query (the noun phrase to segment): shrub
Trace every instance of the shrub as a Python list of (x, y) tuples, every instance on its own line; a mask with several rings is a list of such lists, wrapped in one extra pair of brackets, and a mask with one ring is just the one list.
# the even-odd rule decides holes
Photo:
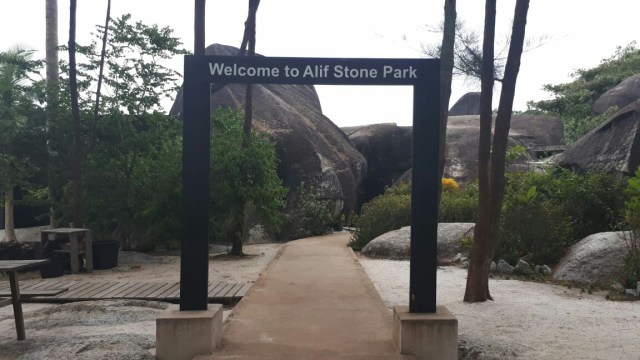
[(623, 178), (614, 175), (598, 174), (577, 175), (565, 170), (557, 170), (546, 174), (522, 173), (509, 175), (502, 212), (500, 242), (497, 249), (496, 258), (514, 261), (526, 255), (531, 262), (553, 264), (561, 258), (567, 248), (587, 236), (595, 233), (614, 230), (622, 220), (625, 196)]
[[(377, 197), (363, 205), (360, 215), (354, 217), (354, 225), (356, 229), (350, 242), (350, 246), (358, 251), (376, 237), (401, 227), (411, 225), (411, 184), (404, 183), (386, 189), (384, 194)], [(456, 180), (444, 178), (442, 182), (443, 190), (441, 199), (439, 216), (440, 222), (474, 222), (477, 210), (477, 189), (474, 185), (461, 189)]]
[(624, 274), (627, 281), (625, 285), (631, 287), (635, 287), (637, 282), (640, 281), (640, 167), (633, 177), (628, 180), (628, 185), (626, 192), (630, 197), (625, 206), (625, 220), (630, 229), (629, 233), (625, 237), (628, 253), (625, 258), (624, 269)]
[(360, 250), (374, 238), (390, 231), (398, 229), (403, 226), (407, 226), (411, 224), (411, 205), (410, 184), (403, 184), (386, 189), (384, 194), (373, 199), (369, 202), (363, 205), (360, 215), (355, 220), (355, 225), (356, 229), (351, 238), (349, 245), (355, 250)]
[(323, 235), (331, 231), (332, 226), (336, 220), (334, 216), (328, 200), (320, 199), (314, 188), (305, 188), (304, 181), (296, 191), (297, 197), (294, 203), (294, 208), (293, 215), (288, 219), (289, 237), (295, 239), (313, 236)]
[(478, 202), (478, 192), (476, 184), (470, 184), (456, 191), (446, 191), (444, 185), (444, 178), (443, 181), (443, 191), (441, 197), (439, 211), (439, 222), (445, 223), (462, 222), (475, 222), (476, 218)]

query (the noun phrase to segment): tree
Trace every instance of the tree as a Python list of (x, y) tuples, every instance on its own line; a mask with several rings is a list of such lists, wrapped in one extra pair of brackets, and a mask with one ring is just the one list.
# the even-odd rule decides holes
[(444, 11), (443, 39), (440, 49), (440, 120), (440, 130), (439, 134), (440, 138), (439, 149), (439, 178), (443, 178), (445, 163), (445, 149), (447, 129), (448, 113), (451, 91), (451, 86), (453, 73), (456, 24), (456, 0), (445, 0)]
[(239, 111), (227, 109), (220, 109), (212, 116), (211, 143), (211, 223), (214, 240), (230, 240), (233, 247), (242, 242), (243, 228), (245, 222), (246, 204), (251, 203), (262, 224), (277, 230), (283, 221), (281, 211), (285, 204), (287, 191), (276, 174), (277, 160), (274, 143), (269, 142), (264, 133), (251, 133), (248, 144), (243, 146), (245, 136), (242, 125), (243, 114)]
[(82, 172), (82, 138), (78, 94), (76, 54), (76, 18), (77, 0), (70, 0), (70, 18), (68, 52), (69, 52), (69, 85), (71, 105), (71, 116), (73, 132), (73, 149), (72, 172), (73, 194), (73, 220), (74, 226), (83, 227), (83, 211)]
[[(84, 144), (82, 164), (84, 173), (82, 183), (85, 190), (86, 220), (97, 233), (121, 238), (124, 247), (140, 244), (153, 236), (160, 241), (175, 240), (177, 227), (174, 215), (179, 218), (179, 210), (175, 210), (175, 203), (179, 198), (174, 191), (180, 190), (179, 178), (180, 130), (178, 121), (165, 115), (160, 101), (175, 94), (179, 74), (165, 66), (165, 60), (186, 52), (169, 27), (147, 26), (140, 22), (132, 23), (130, 14), (107, 22), (107, 27), (97, 26), (93, 42), (87, 46), (78, 46), (78, 51), (87, 61), (78, 64), (79, 104), (85, 137), (91, 139), (91, 145)], [(99, 117), (95, 117), (96, 84), (102, 80), (105, 90), (98, 105)], [(111, 35), (104, 51), (98, 51), (98, 41), (103, 41), (106, 31)], [(105, 71), (102, 76), (96, 74), (103, 63)], [(69, 149), (58, 148), (63, 158)]]
[[(249, 0), (249, 5), (248, 16), (245, 25), (245, 30), (243, 42), (248, 44), (248, 56), (255, 56), (256, 28), (256, 14), (261, 0)], [(251, 136), (253, 115), (253, 84), (246, 84), (244, 117), (242, 148), (246, 150), (249, 146), (251, 140)], [(235, 238), (232, 247), (231, 254), (236, 255), (243, 255), (242, 245), (244, 240), (248, 237), (249, 227), (249, 219), (252, 207), (255, 205), (249, 201), (244, 204), (244, 215), (242, 223), (242, 234), (240, 238)], [(242, 163), (241, 168), (242, 179), (247, 179), (251, 176), (248, 172), (247, 164)]]
[(29, 76), (40, 68), (40, 62), (32, 60), (32, 52), (17, 48), (0, 53), (0, 193), (4, 194), (5, 220), (5, 238), (0, 240), (16, 241), (13, 212), (14, 208), (14, 189), (18, 186), (27, 186), (29, 177), (33, 175), (37, 169), (30, 156), (32, 144), (28, 143), (32, 138), (37, 129), (34, 125), (32, 117), (35, 107), (34, 103), (36, 95), (34, 88), (34, 83)]
[[(47, 90), (47, 116), (46, 131), (49, 134), (51, 128), (56, 121), (57, 106), (58, 102), (59, 83), (58, 45), (58, 15), (57, 0), (46, 0), (46, 68)], [(48, 176), (48, 196), (51, 201), (60, 197), (55, 193), (54, 186), (52, 182), (53, 176)], [(47, 142), (48, 158), (53, 157), (49, 136), (47, 136)], [(55, 225), (55, 214), (52, 207), (50, 213), (50, 225)], [(49, 175), (52, 174), (50, 168), (52, 160), (48, 159), (47, 163)]]
[(474, 240), (468, 272), (464, 301), (469, 302), (481, 302), (491, 298), (488, 283), (490, 265), (497, 245), (499, 224), (505, 185), (505, 157), (516, 83), (524, 42), (529, 0), (516, 0), (515, 11), (511, 39), (502, 86), (493, 140), (490, 139), (492, 121), (491, 102), (493, 90), (493, 55), (494, 49), (496, 0), (486, 0), (486, 7), (481, 86), (481, 108), (478, 173), (479, 183), (479, 199), (478, 218), (474, 232)]
[(601, 61), (598, 66), (588, 69), (579, 69), (572, 74), (573, 81), (557, 85), (547, 84), (543, 88), (553, 95), (553, 99), (534, 102), (529, 102), (528, 105), (531, 111), (540, 111), (556, 115), (562, 118), (565, 131), (565, 142), (572, 143), (605, 121), (614, 109), (601, 115), (593, 115), (591, 109), (594, 102), (607, 91), (617, 85), (625, 79), (638, 73), (640, 66), (640, 50), (635, 42), (633, 42), (624, 47), (618, 47), (614, 55)]

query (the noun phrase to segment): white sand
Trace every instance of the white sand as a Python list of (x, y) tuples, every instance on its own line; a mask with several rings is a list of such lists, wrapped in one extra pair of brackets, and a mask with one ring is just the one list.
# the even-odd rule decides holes
[[(604, 293), (590, 294), (560, 286), (510, 280), (492, 280), (489, 285), (496, 301), (477, 304), (466, 304), (461, 301), (464, 293), (466, 270), (453, 267), (445, 267), (438, 270), (438, 304), (446, 305), (458, 318), (460, 337), (468, 359), (640, 359), (640, 302), (616, 302), (605, 300)], [(24, 304), (29, 342), (16, 342), (12, 307), (0, 308), (0, 346), (6, 354), (0, 354), (0, 359), (12, 359), (17, 354), (24, 354), (24, 359), (38, 359), (42, 352), (33, 352), (26, 356), (35, 344), (44, 343), (57, 334), (53, 327), (38, 327), (37, 323), (50, 320), (52, 315), (45, 316), (42, 309), (54, 311), (62, 305), (40, 304)], [(144, 257), (123, 261), (118, 270), (100, 270), (90, 274), (65, 275), (65, 279), (76, 280), (89, 279), (101, 280), (179, 281), (179, 257), (152, 258)], [(277, 254), (281, 244), (246, 245), (245, 252), (254, 255), (238, 260), (215, 256), (210, 263), (209, 279), (229, 282), (254, 281)], [(101, 339), (125, 333), (142, 348), (149, 347), (155, 337), (155, 324), (153, 312), (146, 308), (136, 310), (132, 307), (121, 311), (149, 314), (149, 319), (141, 318), (132, 322), (97, 325), (71, 322), (64, 327), (65, 337), (84, 336), (95, 343)], [(408, 302), (409, 265), (407, 261), (374, 260), (361, 258), (361, 263), (389, 307)], [(70, 350), (72, 354), (87, 345), (73, 343)], [(70, 359), (84, 358), (79, 354), (66, 357)], [(56, 356), (67, 350), (56, 349)], [(9, 357), (2, 356), (11, 352)]]
[[(34, 303), (23, 303), (27, 341), (17, 342), (12, 306), (0, 307), (0, 360), (27, 359), (53, 359), (64, 358), (68, 359), (109, 358), (102, 355), (113, 344), (121, 344), (131, 343), (131, 348), (114, 350), (121, 359), (139, 359), (143, 356), (153, 358), (155, 339), (155, 317), (169, 304), (157, 302), (131, 301), (98, 301), (73, 303), (63, 305)], [(124, 254), (119, 261), (118, 268), (64, 276), (55, 280), (136, 281), (180, 281), (180, 260), (179, 256), (153, 257), (142, 254)], [(245, 257), (240, 258), (223, 255), (212, 256), (209, 265), (209, 281), (254, 282), (277, 255), (282, 244), (244, 245)], [(40, 277), (37, 273), (24, 274), (23, 278)], [(96, 320), (88, 323), (87, 319)]]
[[(606, 300), (604, 292), (591, 295), (574, 288), (513, 280), (490, 280), (490, 290), (495, 301), (472, 304), (462, 303), (465, 287), (467, 270), (454, 267), (441, 267), (437, 273), (437, 304), (444, 305), (458, 318), (460, 339), (466, 343), (466, 347), (478, 353), (478, 359), (607, 359), (640, 359), (640, 301), (630, 302), (617, 302)], [(361, 263), (388, 306), (407, 304), (409, 295), (409, 262), (360, 258)]]

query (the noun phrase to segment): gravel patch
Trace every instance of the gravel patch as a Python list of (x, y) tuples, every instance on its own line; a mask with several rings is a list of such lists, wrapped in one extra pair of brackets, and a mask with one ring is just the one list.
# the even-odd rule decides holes
[[(640, 358), (640, 301), (630, 302), (615, 302), (604, 299), (605, 293), (586, 294), (579, 289), (561, 286), (513, 280), (490, 279), (490, 288), (494, 301), (472, 304), (462, 302), (466, 283), (467, 270), (449, 266), (439, 268), (437, 274), (437, 303), (445, 306), (458, 318), (460, 344), (459, 351), (460, 359), (573, 359), (623, 359), (636, 360)], [(360, 262), (388, 307), (409, 303), (409, 262), (360, 258)]]

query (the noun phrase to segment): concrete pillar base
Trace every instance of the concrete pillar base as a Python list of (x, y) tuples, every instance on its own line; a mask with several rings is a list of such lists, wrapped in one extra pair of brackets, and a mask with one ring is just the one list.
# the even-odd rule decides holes
[(394, 331), (393, 336), (396, 347), (402, 355), (413, 355), (419, 360), (427, 359), (432, 360), (458, 360), (458, 324), (457, 320), (445, 306), (437, 306), (436, 313), (409, 313), (408, 306), (396, 306), (394, 309)]
[(220, 344), (222, 339), (223, 309), (221, 304), (208, 304), (208, 310), (196, 311), (180, 311), (178, 305), (172, 305), (157, 317), (156, 322), (156, 358), (160, 360), (192, 360), (195, 356), (212, 354)]

